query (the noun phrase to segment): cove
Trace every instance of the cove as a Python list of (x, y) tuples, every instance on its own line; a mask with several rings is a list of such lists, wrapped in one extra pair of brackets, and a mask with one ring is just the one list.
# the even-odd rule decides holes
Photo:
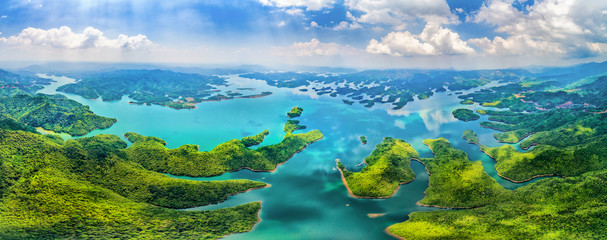
[[(263, 82), (230, 75), (228, 79), (229, 86), (221, 86), (222, 90), (249, 88), (274, 92), (267, 97), (199, 103), (196, 109), (177, 110), (160, 106), (143, 106), (130, 104), (127, 96), (118, 101), (105, 102), (100, 99), (93, 100), (70, 94), (59, 93), (88, 106), (97, 114), (118, 119), (115, 125), (107, 129), (93, 131), (85, 136), (100, 134), (113, 134), (121, 136), (130, 131), (144, 135), (160, 137), (166, 141), (169, 148), (175, 148), (184, 144), (198, 144), (201, 151), (211, 150), (214, 146), (232, 139), (253, 135), (267, 129), (271, 132), (261, 146), (279, 143), (284, 135), (283, 126), (287, 118), (285, 114), (295, 105), (304, 108), (303, 115), (297, 119), (309, 129), (319, 129), (325, 135), (324, 139), (309, 146), (282, 165), (274, 172), (255, 172), (244, 170), (228, 173), (211, 178), (193, 178), (169, 175), (178, 178), (201, 180), (249, 179), (270, 183), (271, 187), (252, 191), (232, 196), (222, 203), (184, 210), (206, 210), (233, 206), (254, 201), (262, 201), (261, 221), (251, 232), (229, 236), (225, 239), (371, 239), (394, 239), (383, 232), (388, 225), (407, 220), (409, 213), (416, 211), (430, 211), (439, 209), (419, 206), (415, 203), (422, 199), (428, 184), (428, 175), (420, 163), (413, 161), (411, 166), (416, 174), (416, 180), (401, 186), (396, 195), (388, 199), (357, 199), (349, 196), (335, 167), (335, 159), (339, 159), (349, 169), (356, 172), (363, 166), (356, 166), (387, 136), (402, 139), (412, 144), (422, 157), (432, 157), (430, 150), (421, 142), (425, 139), (444, 137), (456, 148), (464, 150), (472, 161), (482, 161), (485, 171), (507, 189), (513, 189), (530, 183), (513, 183), (498, 176), (494, 169), (495, 162), (461, 137), (464, 129), (472, 129), (477, 133), (482, 143), (488, 146), (501, 146), (491, 135), (497, 131), (480, 127), (478, 123), (486, 119), (486, 115), (477, 121), (465, 122), (456, 120), (450, 113), (457, 108), (478, 108), (477, 104), (461, 106), (456, 94), (450, 91), (436, 93), (430, 98), (411, 102), (399, 110), (392, 110), (390, 106), (377, 105), (371, 108), (366, 108), (357, 103), (351, 106), (343, 103), (341, 98), (269, 86)], [(75, 80), (61, 77), (40, 75), (58, 81), (42, 89), (40, 93), (55, 94), (57, 87)], [(466, 91), (462, 94), (493, 86), (498, 83), (491, 84)], [(358, 138), (362, 135), (366, 136), (369, 143), (363, 146)], [(373, 219), (367, 214), (384, 214)]]

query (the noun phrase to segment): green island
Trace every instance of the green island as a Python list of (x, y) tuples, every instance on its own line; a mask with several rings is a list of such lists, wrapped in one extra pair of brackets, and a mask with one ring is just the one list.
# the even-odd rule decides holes
[(88, 106), (83, 105), (73, 100), (68, 99), (64, 96), (60, 95), (48, 95), (40, 94), (32, 95), (22, 94), (9, 97), (0, 97), (0, 119), (9, 119), (22, 124), (33, 127), (38, 127), (56, 132), (62, 132), (77, 136), (85, 135), (95, 129), (103, 129), (108, 128), (114, 124), (117, 120), (116, 119), (99, 116), (93, 113)]
[[(483, 85), (494, 80), (509, 80), (518, 79), (519, 70), (479, 71), (424, 70), (397, 69), (393, 70), (371, 70), (335, 75), (328, 75), (311, 72), (258, 72), (239, 75), (244, 78), (264, 80), (268, 85), (284, 88), (297, 88), (306, 87), (320, 95), (328, 94), (333, 97), (342, 96), (348, 98), (341, 101), (349, 106), (356, 102), (368, 108), (372, 107), (376, 103), (391, 104), (394, 111), (403, 108), (406, 104), (415, 100), (415, 95), (420, 100), (429, 98), (436, 92), (444, 92), (448, 89), (453, 91), (469, 89)], [(311, 82), (324, 83), (326, 87), (310, 87)], [(353, 85), (339, 86), (340, 82), (347, 82)], [(371, 98), (363, 100), (363, 95)], [(350, 87), (352, 86), (363, 86), (361, 87)]]
[(430, 185), (425, 192), (426, 196), (418, 203), (424, 205), (448, 208), (470, 208), (479, 207), (505, 199), (510, 195), (510, 191), (506, 190), (485, 172), (481, 162), (472, 162), (467, 158), (467, 154), (461, 150), (454, 149), (450, 143), (445, 138), (429, 139), (423, 141), (431, 149), (435, 156), (434, 158), (420, 158), (421, 162), (425, 165), (430, 177), (429, 176)]
[(134, 100), (129, 103), (141, 105), (157, 105), (170, 107), (176, 109), (192, 109), (197, 104), (204, 101), (216, 101), (240, 98), (253, 98), (266, 96), (272, 94), (271, 92), (263, 92), (251, 95), (244, 95), (238, 92), (228, 91), (224, 93), (214, 87), (218, 85), (225, 85), (226, 81), (220, 77), (188, 73), (183, 73), (156, 69), (158, 70), (127, 70), (97, 71), (68, 74), (72, 77), (80, 79), (78, 82), (61, 86), (56, 90), (68, 93), (76, 94), (89, 99), (96, 99), (100, 97), (105, 101), (111, 101), (120, 100), (124, 95)]
[(234, 139), (219, 145), (207, 152), (201, 152), (197, 145), (184, 145), (174, 149), (167, 149), (165, 141), (156, 137), (149, 137), (130, 132), (125, 134), (126, 138), (133, 143), (125, 152), (129, 159), (140, 164), (145, 168), (149, 170), (177, 175), (182, 175), (196, 177), (207, 177), (220, 175), (229, 171), (236, 171), (242, 169), (249, 169), (255, 171), (274, 171), (278, 165), (284, 163), (295, 154), (301, 151), (310, 144), (323, 138), (323, 134), (317, 129), (306, 133), (295, 134), (291, 132), (306, 126), (298, 125), (299, 120), (288, 120), (285, 126), (286, 135), (280, 143), (251, 150), (249, 147), (260, 143), (269, 132), (265, 130), (260, 134), (250, 137), (246, 137), (241, 140)]
[(116, 136), (103, 134), (92, 137), (64, 141), (53, 135), (41, 135), (36, 133), (1, 129), (0, 134), (0, 216), (0, 239), (10, 239), (87, 238), (92, 239), (127, 238), (150, 239), (181, 238), (214, 239), (233, 233), (249, 231), (259, 219), (257, 215), (261, 207), (260, 203), (254, 202), (234, 207), (211, 211), (181, 211), (172, 209), (198, 206), (223, 201), (227, 196), (252, 189), (264, 187), (265, 183), (246, 180), (214, 181), (205, 182), (171, 178), (162, 174), (147, 170), (137, 163), (128, 159), (126, 144)]
[(299, 107), (293, 107), (287, 114), (288, 117), (291, 118), (299, 117), (302, 113), (303, 112), (303, 108)]
[(366, 136), (360, 136), (359, 139), (360, 137), (361, 144), (365, 145), (366, 144), (368, 143)]
[[(524, 182), (537, 177), (557, 175), (565, 177), (576, 176), (591, 171), (607, 168), (607, 132), (600, 130), (605, 126), (598, 126), (594, 128), (586, 127), (579, 122), (598, 124), (598, 122), (583, 120), (549, 131), (537, 133), (525, 141), (526, 146), (534, 145), (537, 146), (527, 152), (519, 152), (511, 144), (493, 148), (487, 147), (475, 142), (481, 146), (481, 150), (497, 161), (495, 167), (500, 176), (514, 182)], [(470, 136), (477, 136), (466, 131), (463, 136), (470, 142), (474, 142)], [(602, 117), (593, 115), (594, 120), (602, 121)]]
[(298, 124), (301, 122), (298, 120), (287, 120), (286, 124), (284, 126), (284, 131), (289, 134), (293, 133), (293, 131), (298, 130), (306, 129), (306, 125), (302, 125)]
[(490, 201), (484, 206), (478, 208), (454, 211), (441, 211), (415, 212), (409, 215), (409, 220), (388, 227), (386, 231), (395, 236), (406, 239), (424, 240), (429, 239), (595, 239), (604, 238), (607, 234), (607, 172), (603, 170), (565, 179), (557, 178), (545, 179), (514, 190), (506, 201), (500, 198), (495, 201)]
[(452, 110), (452, 115), (459, 120), (464, 121), (472, 121), (477, 120), (481, 117), (479, 115), (475, 114), (472, 110), (460, 108), (453, 111)]
[(413, 149), (411, 145), (402, 140), (388, 137), (385, 137), (382, 143), (378, 144), (372, 153), (364, 161), (367, 165), (359, 172), (353, 172), (347, 171), (344, 165), (339, 161), (337, 161), (337, 166), (340, 171), (344, 184), (351, 196), (359, 198), (389, 198), (397, 191), (400, 185), (412, 181), (415, 177), (415, 175), (410, 167), (410, 160), (419, 158), (418, 153)]
[(471, 99), (468, 99), (460, 101), (460, 104), (466, 105), (470, 105), (474, 104), (474, 101), (470, 100)]

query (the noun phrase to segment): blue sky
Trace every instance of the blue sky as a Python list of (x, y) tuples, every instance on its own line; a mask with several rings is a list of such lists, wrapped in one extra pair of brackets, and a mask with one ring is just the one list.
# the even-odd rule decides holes
[(348, 66), (362, 68), (491, 68), (534, 65), (559, 65), (593, 61), (605, 61), (607, 54), (607, 1), (589, 0), (383, 0), (219, 0), (197, 1), (180, 0), (164, 1), (96, 1), (0, 0), (0, 61), (58, 61), (159, 62), (197, 64), (235, 64)]

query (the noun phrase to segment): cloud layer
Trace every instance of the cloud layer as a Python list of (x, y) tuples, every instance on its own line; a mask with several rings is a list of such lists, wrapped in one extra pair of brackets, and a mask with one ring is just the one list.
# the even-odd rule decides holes
[(27, 28), (21, 31), (18, 35), (5, 38), (0, 38), (1, 42), (14, 46), (37, 47), (42, 47), (60, 49), (80, 49), (103, 48), (123, 49), (127, 50), (142, 49), (146, 49), (156, 45), (144, 35), (139, 34), (135, 36), (128, 36), (120, 33), (116, 39), (109, 39), (99, 30), (92, 27), (85, 28), (82, 33), (74, 33), (68, 26), (63, 26), (59, 28), (53, 28), (46, 30), (35, 28)]

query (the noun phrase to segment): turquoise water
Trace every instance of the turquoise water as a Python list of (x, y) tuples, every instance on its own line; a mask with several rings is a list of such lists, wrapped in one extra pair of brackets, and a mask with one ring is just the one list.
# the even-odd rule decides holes
[[(91, 131), (87, 136), (103, 133), (121, 135), (130, 131), (162, 138), (167, 141), (169, 149), (185, 144), (198, 144), (201, 151), (207, 151), (219, 144), (229, 140), (255, 134), (267, 129), (271, 132), (262, 145), (279, 143), (284, 135), (282, 128), (287, 118), (285, 114), (294, 106), (304, 107), (304, 111), (299, 120), (310, 129), (319, 129), (326, 135), (324, 139), (311, 145), (284, 164), (278, 167), (277, 171), (260, 173), (243, 170), (211, 178), (172, 177), (197, 180), (251, 179), (270, 183), (271, 187), (252, 191), (232, 196), (225, 202), (186, 210), (206, 210), (233, 206), (254, 201), (262, 201), (261, 221), (251, 232), (229, 236), (225, 239), (393, 239), (383, 232), (389, 225), (407, 220), (409, 213), (416, 211), (430, 211), (439, 209), (415, 205), (417, 201), (421, 200), (428, 185), (428, 175), (420, 163), (412, 161), (412, 167), (417, 176), (413, 182), (402, 186), (391, 199), (356, 199), (349, 196), (335, 167), (335, 160), (339, 159), (351, 170), (361, 169), (358, 165), (385, 136), (403, 139), (412, 144), (422, 157), (432, 157), (431, 152), (421, 141), (430, 138), (446, 137), (456, 148), (464, 150), (473, 161), (482, 161), (485, 171), (506, 188), (511, 189), (525, 185), (510, 182), (499, 177), (494, 168), (495, 162), (461, 137), (464, 129), (473, 129), (479, 136), (481, 143), (490, 146), (501, 146), (492, 136), (496, 131), (479, 127), (478, 123), (486, 118), (470, 122), (457, 121), (450, 112), (457, 108), (479, 108), (478, 105), (460, 105), (457, 96), (451, 92), (437, 93), (431, 98), (412, 102), (400, 110), (395, 111), (386, 106), (379, 105), (369, 109), (357, 104), (350, 106), (342, 103), (341, 99), (327, 96), (317, 96), (313, 93), (267, 86), (265, 82), (229, 76), (231, 86), (221, 88), (225, 90), (248, 87), (275, 93), (267, 97), (202, 103), (192, 110), (177, 110), (166, 107), (132, 105), (126, 97), (119, 101), (109, 102), (86, 99), (76, 95), (64, 94), (68, 97), (89, 106), (96, 114), (118, 119), (117, 123), (109, 129)], [(66, 78), (51, 77), (59, 82), (39, 91), (43, 93), (55, 94), (54, 88), (74, 80)], [(369, 143), (363, 146), (358, 138), (362, 135), (367, 136)], [(368, 217), (370, 213), (386, 214), (376, 218)]]

